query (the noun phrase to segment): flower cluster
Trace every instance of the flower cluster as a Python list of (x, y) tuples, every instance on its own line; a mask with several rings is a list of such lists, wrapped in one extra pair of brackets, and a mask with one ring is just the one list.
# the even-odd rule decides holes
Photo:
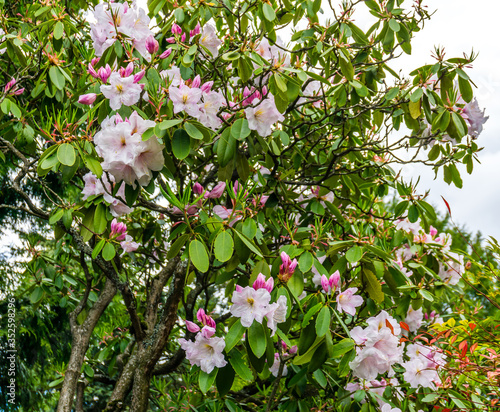
[(336, 299), (337, 303), (337, 309), (339, 313), (345, 312), (352, 316), (356, 315), (356, 307), (362, 306), (364, 299), (360, 296), (354, 294), (359, 290), (355, 287), (353, 288), (349, 288), (342, 292), (340, 283), (341, 277), (339, 271), (335, 271), (329, 278), (325, 275), (321, 275), (321, 285), (325, 294), (331, 294), (338, 292)]
[(115, 217), (111, 223), (111, 229), (110, 238), (116, 238), (117, 241), (120, 241), (120, 245), (124, 251), (130, 253), (135, 251), (139, 247), (138, 243), (134, 242), (132, 236), (127, 234), (127, 227), (123, 222), (118, 222)]
[[(273, 365), (268, 369), (273, 376), (278, 377), (281, 361), (281, 359), (285, 360), (296, 354), (298, 349), (296, 345), (292, 346), (289, 350), (285, 342), (281, 341), (283, 351), (282, 352), (280, 360), (280, 353), (275, 353)], [(288, 372), (288, 367), (284, 363), (282, 371), (282, 376), (287, 376)]]
[(113, 3), (103, 2), (96, 6), (93, 13), (95, 22), (90, 24), (91, 28), (91, 35), (94, 45), (96, 56), (101, 56), (108, 47), (112, 46), (117, 39), (131, 43), (140, 54), (149, 61), (151, 57), (146, 47), (146, 39), (154, 34), (149, 28), (150, 19), (142, 8), (138, 7), (131, 7), (126, 3)]
[(215, 322), (211, 317), (207, 315), (203, 309), (199, 309), (197, 313), (197, 319), (204, 326), (201, 328), (193, 322), (186, 321), (186, 326), (189, 332), (196, 333), (195, 340), (193, 341), (182, 338), (178, 340), (182, 349), (186, 351), (186, 357), (191, 364), (199, 366), (201, 370), (209, 374), (216, 367), (220, 368), (224, 367), (227, 363), (222, 353), (225, 347), (225, 342), (223, 338), (213, 336), (216, 330), (216, 326)]
[(104, 200), (110, 205), (111, 214), (116, 217), (129, 213), (133, 210), (128, 207), (122, 199), (125, 199), (125, 185), (121, 184), (114, 197), (112, 194), (114, 190), (113, 187), (115, 183), (115, 179), (113, 175), (109, 175), (109, 181), (107, 174), (103, 174), (101, 180), (96, 177), (93, 173), (89, 172), (83, 178), (85, 185), (82, 191), (84, 201), (89, 197), (94, 196), (103, 195)]
[(117, 179), (135, 187), (137, 182), (142, 186), (148, 185), (152, 177), (152, 171), (158, 171), (163, 168), (164, 160), (162, 151), (164, 146), (160, 144), (154, 135), (144, 142), (141, 135), (148, 129), (154, 126), (155, 122), (143, 119), (135, 110), (129, 117), (124, 119), (118, 114), (106, 119), (102, 122), (102, 129), (94, 137), (97, 153), (103, 158), (102, 167)]
[(281, 295), (275, 303), (270, 303), (271, 299), (271, 292), (274, 286), (274, 281), (272, 277), (266, 281), (264, 274), (259, 274), (252, 287), (248, 286), (244, 288), (238, 285), (232, 296), (232, 304), (230, 311), (234, 316), (240, 318), (242, 326), (249, 327), (256, 321), (261, 324), (266, 317), (267, 325), (272, 332), (272, 337), (277, 330), (277, 324), (286, 321), (287, 307), (287, 300), (285, 296)]

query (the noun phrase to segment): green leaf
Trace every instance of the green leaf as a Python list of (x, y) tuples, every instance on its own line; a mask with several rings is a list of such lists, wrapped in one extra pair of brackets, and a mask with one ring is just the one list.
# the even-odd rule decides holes
[(264, 16), (268, 21), (272, 22), (276, 19), (276, 15), (274, 10), (270, 4), (266, 3), (264, 3), (263, 6), (263, 12)]
[(92, 254), (92, 259), (96, 259), (99, 254), (103, 248), (106, 242), (106, 241), (104, 238), (100, 240), (94, 248)]
[(191, 241), (189, 245), (189, 255), (192, 262), (195, 267), (200, 271), (204, 273), (208, 271), (209, 267), (209, 258), (206, 249), (204, 245), (201, 241), (195, 239), (195, 240)]
[(111, 243), (106, 243), (102, 251), (102, 255), (104, 260), (109, 261), (113, 259), (116, 254), (116, 251), (114, 245)]
[(60, 145), (57, 151), (57, 157), (60, 163), (67, 166), (71, 166), (75, 163), (76, 159), (76, 157), (75, 150), (71, 144), (67, 143), (62, 143), (64, 144)]
[(293, 360), (293, 364), (296, 365), (301, 365), (310, 362), (317, 348), (322, 344), (325, 339), (324, 337), (316, 337), (315, 341), (314, 342), (307, 351), (302, 355), (296, 356)]
[(240, 342), (243, 335), (246, 330), (246, 328), (242, 326), (239, 318), (231, 327), (225, 337), (225, 349), (226, 353), (230, 352), (232, 348)]
[(249, 218), (247, 218), (242, 224), (242, 233), (250, 239), (252, 239), (256, 236), (257, 230), (257, 225), (253, 219)]
[(347, 59), (341, 51), (339, 54), (339, 63), (342, 73), (346, 78), (347, 80), (352, 81), (354, 78), (354, 69), (352, 63)]
[(99, 203), (96, 207), (94, 215), (94, 229), (95, 233), (100, 234), (101, 234), (107, 229), (106, 209), (103, 203)]
[(172, 140), (172, 147), (173, 153), (175, 157), (181, 160), (185, 158), (189, 155), (190, 151), (190, 138), (187, 132), (183, 129), (177, 129), (174, 133)]
[(226, 231), (221, 231), (217, 236), (214, 243), (214, 252), (217, 259), (221, 262), (225, 262), (229, 260), (233, 254), (234, 248), (234, 243), (232, 237), (230, 233)]
[(365, 281), (366, 285), (366, 289), (369, 295), (375, 302), (380, 303), (384, 302), (384, 293), (382, 292), (382, 288), (380, 283), (377, 277), (373, 273), (373, 272), (365, 268), (363, 271), (363, 277)]
[(172, 244), (166, 255), (167, 259), (171, 259), (176, 256), (177, 256), (181, 249), (184, 245), (189, 237), (189, 235), (187, 234), (183, 234)]
[(54, 28), (53, 35), (54, 39), (59, 40), (63, 36), (64, 32), (64, 26), (62, 22), (60, 21), (58, 21), (55, 26)]
[(256, 321), (254, 321), (248, 330), (248, 339), (250, 347), (252, 351), (257, 358), (261, 358), (264, 354), (266, 350), (266, 337), (265, 333), (264, 326)]
[(225, 396), (230, 390), (233, 384), (235, 376), (235, 372), (231, 364), (227, 363), (223, 368), (219, 368), (218, 371), (216, 381), (216, 385), (220, 396)]
[(428, 291), (424, 289), (420, 289), (419, 292), (420, 295), (425, 299), (431, 302), (434, 301), (434, 298), (432, 294)]
[(354, 246), (347, 251), (345, 256), (348, 262), (353, 263), (357, 262), (358, 261), (362, 258), (363, 253), (363, 249), (359, 246)]
[(218, 368), (214, 368), (210, 374), (208, 374), (204, 371), (200, 371), (198, 381), (200, 389), (204, 395), (205, 394), (208, 393), (207, 392), (212, 386), (216, 378), (218, 372)]
[(217, 155), (220, 167), (225, 167), (234, 157), (236, 152), (237, 142), (236, 140), (230, 132), (230, 128), (226, 128), (222, 133), (219, 138), (217, 145)]
[(30, 295), (29, 300), (30, 298), (31, 303), (35, 304), (36, 303), (41, 299), (43, 295), (43, 291), (41, 287), (37, 286), (36, 286)]
[(241, 354), (238, 350), (233, 350), (230, 355), (230, 359), (229, 360), (235, 371), (242, 379), (248, 382), (253, 381), (253, 376), (252, 372), (248, 366), (243, 359)]
[(320, 309), (323, 305), (323, 303), (321, 302), (319, 303), (318, 303), (309, 309), (305, 315), (304, 315), (301, 326), (304, 328), (307, 326), (310, 320)]
[(238, 61), (238, 73), (240, 78), (243, 83), (245, 83), (252, 77), (253, 73), (253, 66), (249, 60), (249, 59), (243, 56), (242, 55)]
[(65, 85), (65, 78), (63, 74), (62, 74), (57, 66), (51, 66), (49, 70), (49, 75), (50, 79), (55, 87), (60, 90), (63, 90)]
[(469, 81), (459, 76), (458, 80), (460, 93), (461, 93), (462, 98), (468, 103), (472, 100), (473, 96), (473, 93), (472, 88)]
[(315, 328), (316, 326), (316, 333), (318, 337), (322, 337), (323, 336), (328, 332), (330, 324), (331, 319), (331, 315), (330, 310), (327, 306), (324, 306), (319, 313), (316, 319)]
[(411, 94), (410, 99), (410, 101), (415, 103), (419, 101), (421, 98), (423, 94), (423, 90), (422, 88), (418, 88)]
[(189, 136), (197, 140), (201, 140), (204, 137), (200, 130), (194, 125), (188, 122), (187, 121), (184, 125), (184, 129), (185, 129)]
[(354, 343), (352, 339), (345, 338), (333, 346), (332, 352), (332, 356), (333, 358), (337, 358), (343, 355), (349, 351), (354, 347)]
[(251, 132), (251, 131), (248, 126), (248, 122), (247, 119), (237, 119), (231, 127), (230, 132), (233, 137), (237, 140), (242, 140), (249, 136)]
[(58, 208), (50, 217), (49, 220), (49, 224), (52, 225), (59, 221), (63, 216), (64, 212), (64, 209), (62, 209)]
[(399, 32), (400, 28), (400, 25), (398, 21), (393, 18), (389, 20), (389, 25), (390, 29), (394, 32)]
[(263, 256), (260, 250), (255, 246), (253, 242), (244, 235), (237, 230), (233, 228), (231, 228), (234, 232), (241, 240), (245, 245), (249, 249), (259, 256), (259, 257), (263, 257)]
[(311, 270), (313, 263), (313, 256), (310, 252), (306, 251), (300, 257), (298, 261), (301, 272), (305, 274)]
[(159, 129), (164, 130), (168, 129), (182, 122), (182, 120), (180, 119), (174, 119), (170, 120), (165, 120), (163, 121), (158, 125)]

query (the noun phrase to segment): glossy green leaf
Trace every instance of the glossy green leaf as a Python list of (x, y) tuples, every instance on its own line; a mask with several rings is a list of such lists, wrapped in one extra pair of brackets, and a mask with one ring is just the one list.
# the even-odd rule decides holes
[(232, 237), (230, 233), (226, 231), (221, 231), (217, 236), (214, 245), (214, 252), (217, 259), (221, 262), (225, 262), (229, 260), (233, 254), (234, 248), (234, 243)]
[(67, 143), (62, 143), (59, 147), (57, 151), (57, 157), (60, 163), (67, 166), (71, 166), (75, 163), (76, 159), (76, 155), (75, 150), (71, 144)]
[(203, 272), (207, 272), (209, 268), (209, 263), (210, 263), (208, 255), (206, 249), (204, 245), (201, 241), (197, 240), (192, 240), (189, 245), (189, 255), (191, 260), (193, 264), (199, 271)]
[(266, 343), (267, 345), (266, 337), (264, 329), (264, 326), (256, 321), (254, 321), (248, 330), (248, 340), (252, 351), (257, 358), (261, 358), (264, 354), (266, 350)]
[(214, 368), (210, 374), (208, 374), (204, 371), (200, 371), (198, 381), (200, 389), (203, 394), (206, 394), (208, 391), (212, 386), (215, 381), (218, 372), (218, 368)]
[(172, 150), (175, 157), (182, 160), (188, 156), (190, 152), (190, 137), (187, 132), (183, 129), (177, 129), (174, 133), (172, 140)]
[(246, 328), (242, 326), (239, 318), (231, 327), (225, 337), (225, 349), (226, 353), (230, 352), (232, 348), (240, 342), (242, 337), (246, 330)]
[(316, 333), (318, 337), (322, 337), (323, 336), (328, 332), (330, 324), (331, 319), (331, 315), (330, 310), (327, 306), (324, 306), (319, 313), (316, 319), (315, 328), (316, 326)]

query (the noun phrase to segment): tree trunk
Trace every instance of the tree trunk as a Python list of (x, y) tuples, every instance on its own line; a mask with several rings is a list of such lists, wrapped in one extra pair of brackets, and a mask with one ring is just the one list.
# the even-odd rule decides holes
[(70, 320), (72, 336), (72, 349), (60, 396), (58, 403), (57, 412), (71, 412), (74, 398), (85, 355), (88, 348), (90, 338), (95, 327), (100, 317), (113, 298), (117, 291), (116, 287), (111, 280), (107, 279), (103, 290), (98, 299), (92, 307), (82, 325), (78, 326), (76, 323), (76, 315), (74, 311), (70, 316)]

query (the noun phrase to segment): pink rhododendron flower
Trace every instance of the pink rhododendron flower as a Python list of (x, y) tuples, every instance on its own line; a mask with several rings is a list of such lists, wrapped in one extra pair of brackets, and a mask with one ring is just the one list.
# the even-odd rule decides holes
[(370, 380), (376, 379), (378, 374), (386, 372), (390, 369), (391, 364), (383, 352), (373, 347), (362, 348), (356, 356), (354, 360), (349, 363), (349, 365), (352, 370), (354, 375), (360, 378)]
[(83, 95), (79, 96), (78, 103), (89, 105), (95, 102), (97, 95), (94, 93), (90, 93)]
[(218, 50), (222, 42), (217, 36), (215, 29), (211, 24), (205, 24), (201, 30), (201, 35), (198, 43), (208, 49), (214, 58), (218, 56)]
[(260, 272), (257, 278), (254, 282), (252, 286), (255, 290), (262, 288), (266, 289), (269, 293), (271, 293), (274, 286), (274, 280), (271, 276), (266, 282), (266, 280), (265, 276), (261, 273)]
[(191, 364), (199, 366), (201, 370), (207, 373), (211, 373), (215, 367), (222, 368), (227, 364), (222, 353), (225, 346), (224, 338), (214, 337), (208, 338), (201, 332), (196, 335), (195, 341), (188, 341), (182, 338), (178, 340), (181, 345), (181, 348), (186, 351), (186, 358)]
[(298, 264), (297, 259), (293, 259), (293, 262), (286, 252), (282, 252), (281, 255), (282, 263), (280, 266), (279, 272), (279, 276), (282, 281), (287, 282), (292, 276)]
[[(273, 364), (269, 369), (270, 372), (273, 376), (278, 377), (279, 370), (280, 366), (280, 358), (278, 353), (275, 353), (275, 356)], [(282, 372), (282, 376), (287, 376), (288, 372), (288, 370), (286, 364), (284, 364), (283, 367)]]
[(246, 327), (250, 327), (254, 321), (254, 320), (261, 324), (269, 309), (268, 307), (271, 297), (270, 293), (266, 289), (262, 288), (256, 290), (248, 286), (239, 291), (233, 292), (232, 300), (232, 304), (230, 311), (233, 315), (240, 318), (242, 326)]
[(259, 104), (258, 100), (254, 100), (255, 107), (247, 107), (244, 111), (248, 121), (248, 125), (251, 130), (256, 130), (259, 135), (263, 137), (270, 135), (272, 131), (271, 126), (279, 121), (283, 121), (284, 117), (277, 109), (273, 98), (270, 97), (265, 99)]
[(130, 213), (133, 210), (127, 206), (121, 199), (125, 199), (125, 188), (124, 184), (120, 184), (120, 187), (117, 192), (115, 198), (111, 195), (115, 181), (113, 175), (110, 175), (111, 182), (108, 181), (106, 173), (102, 175), (102, 182), (90, 172), (83, 176), (85, 186), (82, 192), (84, 201), (90, 196), (102, 194), (105, 201), (110, 204), (110, 208), (111, 214), (115, 217)]
[(321, 284), (324, 291), (328, 294), (335, 291), (339, 286), (340, 278), (340, 274), (338, 270), (337, 270), (328, 278), (324, 275), (321, 276)]
[(396, 407), (393, 408), (391, 405), (386, 403), (386, 404), (383, 405), (381, 409), (381, 412), (401, 412), (401, 409), (400, 409)]
[(182, 84), (178, 87), (171, 85), (169, 88), (169, 96), (174, 106), (174, 113), (178, 113), (184, 111), (188, 114), (194, 117), (197, 117), (199, 112), (198, 104), (201, 98), (202, 94), (201, 89), (197, 88), (191, 88), (184, 84)]
[(110, 100), (110, 108), (117, 111), (122, 105), (129, 106), (136, 104), (139, 100), (142, 89), (138, 84), (134, 83), (134, 76), (122, 77), (117, 72), (113, 72), (109, 79), (111, 85), (101, 85), (100, 89), (104, 96)]
[(196, 333), (200, 331), (200, 327), (193, 322), (186, 320), (185, 319), (186, 326), (189, 332)]
[(130, 253), (136, 251), (139, 246), (139, 244), (135, 242), (134, 243), (132, 236), (128, 235), (126, 235), (126, 239), (121, 242), (120, 241), (120, 245), (124, 251)]
[(489, 118), (489, 116), (484, 116), (485, 109), (481, 110), (476, 99), (466, 104), (463, 109), (462, 116), (466, 121), (468, 125), (468, 133), (472, 138), (477, 138), (483, 129), (483, 125)]
[(407, 315), (404, 321), (408, 326), (410, 330), (410, 332), (415, 332), (419, 329), (422, 324), (423, 318), (423, 313), (422, 308), (415, 310), (410, 306), (408, 310)]
[(453, 252), (448, 252), (447, 255), (450, 259), (444, 264), (441, 262), (439, 262), (439, 272), (438, 274), (442, 281), (450, 285), (456, 285), (461, 279), (462, 275), (465, 271), (464, 262), (463, 256)]
[(435, 381), (439, 381), (439, 376), (435, 369), (429, 368), (419, 357), (404, 363), (402, 365), (406, 370), (403, 374), (404, 380), (409, 383), (411, 388), (417, 388), (421, 386), (435, 390)]
[(337, 303), (337, 309), (340, 313), (345, 312), (353, 316), (357, 313), (355, 308), (362, 305), (364, 300), (361, 296), (354, 294), (359, 289), (355, 288), (350, 288), (339, 294), (336, 299)]
[(287, 301), (286, 296), (280, 295), (276, 303), (269, 304), (265, 316), (268, 319), (267, 324), (268, 328), (272, 331), (271, 336), (274, 336), (277, 328), (277, 324), (281, 323), (286, 321), (287, 307)]
[(215, 199), (216, 198), (220, 198), (224, 192), (226, 187), (226, 183), (224, 182), (219, 182), (213, 189), (205, 194), (205, 198)]
[(219, 128), (222, 122), (220, 118), (216, 115), (224, 104), (224, 97), (221, 93), (213, 91), (208, 92), (204, 92), (202, 96), (202, 103), (198, 104), (199, 111), (195, 117), (199, 120), (201, 124), (213, 130), (215, 130)]

